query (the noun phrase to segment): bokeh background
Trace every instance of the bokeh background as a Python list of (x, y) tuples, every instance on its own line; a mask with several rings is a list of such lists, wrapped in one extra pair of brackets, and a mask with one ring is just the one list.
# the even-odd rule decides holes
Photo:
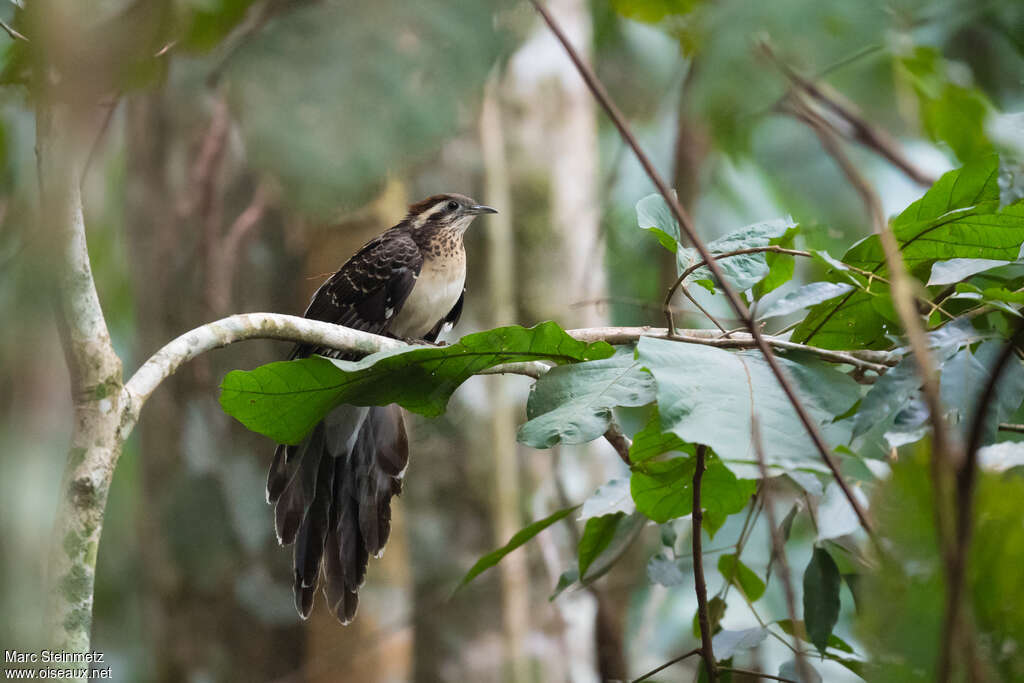
[[(437, 192), (460, 191), (502, 210), (470, 229), (467, 310), (453, 336), (502, 324), (555, 320), (564, 326), (663, 324), (659, 306), (676, 266), (636, 225), (635, 203), (654, 189), (529, 4), (511, 1), (105, 0), (64, 6), (48, 19), (78, 77), (108, 95), (94, 113), (97, 137), (83, 184), (90, 253), (108, 323), (128, 373), (169, 339), (210, 320), (243, 310), (300, 313), (316, 287), (368, 238), (399, 221), (408, 203)], [(290, 592), (290, 552), (277, 547), (262, 490), (273, 445), (227, 418), (216, 403), (222, 374), (284, 357), (287, 344), (250, 341), (210, 354), (184, 368), (154, 394), (116, 472), (98, 559), (94, 640), (121, 681), (595, 681), (609, 657), (634, 676), (694, 646), (692, 584), (667, 587), (649, 581), (645, 564), (659, 542), (656, 527), (641, 535), (628, 558), (591, 588), (548, 597), (575, 556), (574, 526), (557, 525), (452, 598), (451, 590), (478, 556), (504, 543), (520, 527), (588, 494), (625, 468), (604, 444), (537, 452), (514, 443), (530, 384), (526, 378), (476, 377), (459, 390), (442, 419), (411, 418), (412, 461), (387, 554), (370, 566), (358, 621), (343, 629), (318, 604), (309, 623), (297, 619)], [(994, 0), (776, 0), (551, 0), (549, 7), (602, 78), (657, 167), (672, 182), (706, 239), (755, 221), (790, 215), (801, 224), (806, 245), (836, 250), (869, 231), (862, 204), (809, 128), (775, 107), (788, 84), (762, 45), (807, 76), (821, 77), (872, 122), (888, 130), (910, 162), (928, 178), (993, 149), (1012, 159), (1024, 151), (1024, 8), (1019, 2)], [(21, 83), (30, 50), (0, 34), (0, 387), (0, 646), (36, 650), (41, 640), (45, 556), (70, 429), (69, 385), (52, 315), (45, 240), (37, 236), (33, 103)], [(849, 149), (892, 214), (920, 195), (924, 187), (869, 150)], [(759, 527), (744, 561), (755, 567), (768, 563), (767, 535)], [(784, 653), (770, 641), (756, 653), (758, 667), (773, 672)], [(852, 597), (844, 591), (839, 633), (852, 643)], [(0, 5), (0, 18), (17, 25), (20, 1)], [(803, 567), (814, 532), (796, 527), (808, 544), (789, 561)], [(736, 629), (751, 622), (741, 607), (723, 622)], [(843, 669), (822, 666), (828, 680), (853, 680)], [(741, 532), (734, 519), (720, 534), (723, 545)], [(708, 562), (711, 590), (723, 582)], [(687, 311), (683, 325), (707, 326)], [(684, 666), (664, 680), (685, 680)]]

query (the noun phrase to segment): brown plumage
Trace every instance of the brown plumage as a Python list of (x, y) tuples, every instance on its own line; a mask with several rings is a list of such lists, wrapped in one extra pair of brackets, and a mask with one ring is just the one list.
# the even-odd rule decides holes
[[(401, 492), (401, 479), (408, 462), (408, 443), (401, 411), (396, 405), (369, 408), (343, 405), (334, 410), (297, 446), (278, 445), (267, 479), (267, 501), (275, 506), (275, 528), (281, 545), (293, 544), (295, 606), (304, 619), (310, 614), (319, 580), (331, 611), (344, 625), (354, 619), (369, 557), (381, 555), (390, 534), (391, 498)], [(464, 293), (465, 257), (462, 236), (476, 215), (496, 212), (460, 194), (435, 195), (410, 206), (407, 216), (397, 225), (367, 243), (316, 291), (304, 316), (378, 334), (434, 341), (445, 325), (455, 325), (461, 313)], [(346, 357), (334, 351), (298, 344), (291, 354), (292, 359), (317, 353), (334, 357)]]

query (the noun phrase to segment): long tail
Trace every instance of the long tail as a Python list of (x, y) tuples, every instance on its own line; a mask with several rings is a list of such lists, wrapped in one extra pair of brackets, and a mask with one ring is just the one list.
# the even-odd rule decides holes
[(358, 591), (364, 580), (369, 556), (380, 556), (389, 537), (391, 524), (391, 498), (401, 492), (401, 477), (408, 462), (408, 442), (400, 407), (393, 405), (386, 407), (369, 407), (342, 406), (332, 411), (299, 446), (278, 446), (268, 475), (267, 501), (275, 506), (275, 524), (278, 540), (283, 545), (294, 544), (294, 590), (296, 607), (303, 618), (307, 618), (311, 611), (318, 578), (323, 568), (323, 590), (330, 609), (344, 625), (355, 617), (358, 604)]

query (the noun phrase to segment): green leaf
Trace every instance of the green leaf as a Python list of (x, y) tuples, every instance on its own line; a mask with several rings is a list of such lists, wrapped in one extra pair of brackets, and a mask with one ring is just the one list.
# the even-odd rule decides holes
[[(759, 299), (792, 279), (795, 269), (795, 255), (767, 252), (764, 257), (770, 272), (754, 288), (754, 299)], [(790, 248), (794, 246), (796, 236), (799, 230), (798, 226), (794, 226), (786, 231), (782, 236), (772, 239), (770, 244)]]
[(466, 574), (459, 583), (455, 590), (459, 590), (483, 572), (499, 563), (504, 557), (524, 544), (548, 527), (569, 515), (579, 507), (573, 506), (562, 509), (543, 519), (534, 522), (519, 531), (503, 546), (481, 557)]
[(693, 444), (688, 444), (671, 432), (662, 432), (660, 417), (656, 405), (647, 423), (640, 431), (635, 434), (629, 450), (630, 461), (635, 465), (668, 452), (683, 452), (693, 455), (695, 451)]
[[(968, 164), (944, 175), (922, 198), (911, 205), (892, 221), (892, 229), (900, 244), (904, 262), (911, 274), (924, 280), (935, 262), (960, 258), (1003, 260), (1015, 260), (1024, 238), (1024, 204), (1018, 203), (999, 209), (998, 158), (990, 156)], [(879, 308), (876, 303), (889, 300), (886, 287), (874, 284), (870, 293), (860, 290), (849, 293), (837, 300), (821, 303), (812, 308), (807, 317), (793, 332), (793, 341), (831, 348), (886, 348), (892, 344), (885, 334), (899, 334), (899, 326), (886, 319), (885, 307)], [(877, 236), (872, 235), (850, 248), (842, 258), (845, 263), (885, 276), (884, 256)]]
[(805, 308), (814, 305), (830, 300), (847, 293), (853, 289), (852, 285), (844, 283), (817, 282), (807, 284), (775, 301), (763, 312), (759, 313), (758, 318), (765, 319), (789, 314)]
[(553, 368), (534, 383), (527, 404), (527, 416), (531, 419), (519, 428), (517, 440), (534, 448), (549, 448), (557, 444), (581, 444), (600, 437), (607, 429), (612, 416), (612, 408), (618, 406), (642, 406), (654, 401), (654, 379), (634, 358), (632, 347), (624, 347), (617, 350), (613, 356), (605, 359)]
[(554, 600), (563, 592), (579, 580), (578, 567), (574, 566), (568, 569), (561, 574), (555, 588), (548, 599), (550, 602)]
[(679, 226), (674, 217), (668, 205), (660, 194), (656, 193), (647, 196), (638, 201), (635, 208), (639, 227), (652, 233), (663, 247), (671, 253), (675, 254), (679, 248), (680, 236)]
[(815, 547), (811, 559), (804, 572), (803, 581), (804, 594), (803, 599), (804, 616), (810, 641), (823, 653), (827, 648), (832, 631), (838, 619), (840, 604), (839, 592), (841, 579), (837, 566), (829, 553), (824, 549)]
[(430, 417), (442, 414), (451, 395), (460, 384), (477, 372), (506, 362), (544, 360), (560, 363), (587, 361), (610, 357), (615, 350), (604, 342), (588, 344), (574, 340), (552, 321), (528, 329), (513, 325), (469, 335), (449, 346), (404, 348), (378, 352), (359, 361), (339, 361), (316, 357), (268, 364), (251, 371), (232, 371), (222, 380), (220, 402), (223, 409), (253, 431), (266, 435), (279, 443), (296, 444), (335, 406), (345, 404), (368, 406), (397, 403), (409, 410)]
[(948, 260), (935, 262), (932, 266), (930, 278), (926, 284), (930, 286), (937, 285), (946, 285), (960, 282), (978, 273), (1011, 263), (1007, 260), (980, 259), (974, 258), (957, 258)]
[[(638, 345), (638, 358), (655, 376), (661, 425), (686, 442), (707, 444), (733, 468), (738, 463), (757, 463), (751, 433), (752, 412), (756, 406), (766, 461), (770, 466), (823, 468), (820, 456), (770, 368), (758, 352), (733, 352), (711, 347), (644, 337)], [(835, 416), (844, 414), (860, 397), (860, 387), (849, 377), (825, 363), (807, 358), (798, 363), (786, 358), (779, 358), (784, 370), (794, 381), (795, 387), (806, 408), (829, 442), (835, 445), (848, 443), (851, 425), (833, 422)]]
[(201, 3), (190, 3), (190, 13), (186, 20), (185, 34), (179, 42), (179, 46), (189, 51), (208, 52), (218, 45), (245, 17), (254, 0), (205, 0)]
[(578, 575), (585, 578), (588, 569), (595, 558), (609, 546), (620, 522), (626, 516), (623, 512), (588, 519), (586, 523), (583, 534), (578, 545)]
[[(691, 514), (693, 510), (692, 483), (695, 470), (695, 459), (691, 457), (649, 462), (636, 467), (631, 478), (631, 491), (637, 510), (656, 522), (663, 523), (675, 518)], [(756, 488), (756, 480), (739, 479), (715, 457), (707, 461), (707, 468), (703, 475), (701, 485), (701, 496), (702, 508), (713, 514), (726, 516), (743, 510)]]
[(627, 514), (619, 513), (616, 523), (607, 541), (601, 540), (603, 545), (597, 553), (591, 557), (587, 567), (581, 578), (582, 584), (588, 584), (604, 575), (626, 552), (632, 544), (642, 533), (648, 520), (640, 513)]
[[(711, 254), (720, 254), (753, 247), (764, 247), (776, 242), (797, 226), (788, 219), (776, 219), (743, 227), (711, 242), (707, 246)], [(753, 253), (733, 256), (716, 260), (726, 278), (738, 291), (745, 291), (761, 281), (768, 275), (770, 270), (765, 253)], [(690, 279), (714, 291), (711, 272), (705, 265), (690, 274)], [(693, 249), (692, 261), (697, 262), (700, 258)]]
[(899, 410), (903, 409), (920, 388), (921, 384), (912, 355), (907, 354), (896, 366), (891, 368), (879, 378), (864, 397), (854, 420), (853, 437), (860, 436), (875, 426), (891, 420)]
[(612, 5), (616, 12), (627, 18), (646, 23), (657, 23), (670, 16), (688, 14), (701, 0), (613, 0)]
[(765, 592), (766, 587), (764, 582), (734, 554), (722, 554), (718, 562), (718, 570), (726, 580), (743, 591), (744, 595), (752, 602), (756, 602)]

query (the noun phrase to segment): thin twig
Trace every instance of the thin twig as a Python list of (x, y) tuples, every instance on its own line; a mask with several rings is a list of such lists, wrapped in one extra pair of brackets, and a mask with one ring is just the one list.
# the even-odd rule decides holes
[[(785, 682), (786, 683), (799, 683), (798, 681), (788, 678), (747, 669), (732, 667), (719, 667), (719, 671), (724, 671), (741, 674), (748, 676)], [(814, 680), (809, 678), (803, 678), (804, 681)]]
[(19, 32), (11, 26), (6, 22), (0, 19), (0, 26), (12, 39), (27, 42), (29, 42), (28, 38)]
[(761, 49), (776, 65), (794, 87), (836, 115), (847, 127), (841, 128), (826, 120), (826, 125), (836, 133), (853, 141), (883, 157), (900, 170), (913, 181), (924, 186), (931, 186), (937, 179), (910, 162), (900, 149), (896, 140), (883, 129), (865, 119), (852, 104), (845, 102), (840, 95), (826, 93), (823, 87), (803, 76), (777, 56), (767, 41), (761, 43)]
[[(730, 337), (730, 332), (726, 330), (717, 318), (704, 308), (690, 293), (684, 284), (680, 282), (679, 288), (683, 295), (707, 318), (722, 332), (724, 337)], [(666, 319), (670, 331), (674, 330), (675, 326), (673, 313), (671, 307), (666, 305), (662, 309)]]
[[(663, 312), (666, 318), (668, 328), (674, 335), (675, 329), (670, 303), (676, 292), (682, 288), (685, 294), (684, 280), (691, 274), (698, 269), (707, 265), (706, 261), (702, 260), (685, 269), (678, 277), (670, 287), (663, 302)], [(811, 252), (784, 248), (778, 245), (769, 245), (758, 247), (750, 247), (712, 255), (715, 261), (740, 255), (769, 252), (810, 257), (814, 256)], [(726, 332), (713, 317), (701, 308), (702, 312), (714, 322), (722, 332)], [(686, 295), (692, 302), (696, 303), (688, 294)]]
[(705, 667), (709, 683), (715, 683), (718, 677), (712, 642), (713, 636), (709, 615), (707, 597), (707, 590), (703, 567), (702, 544), (702, 527), (703, 513), (701, 505), (701, 483), (705, 468), (706, 445), (698, 444), (695, 453), (695, 471), (693, 477), (692, 502), (692, 535), (693, 569), (698, 607), (698, 617), (701, 635), (701, 654)]
[(611, 421), (603, 436), (607, 441), (613, 447), (620, 458), (628, 468), (632, 466), (629, 452), (632, 444), (630, 439), (624, 435), (618, 425)]
[(692, 656), (701, 654), (700, 648), (696, 648), (665, 663), (645, 673), (637, 678), (633, 679), (631, 683), (641, 683), (663, 670), (671, 666)]
[(232, 287), (240, 254), (245, 242), (252, 234), (268, 210), (270, 190), (268, 184), (262, 180), (257, 186), (248, 205), (236, 218), (219, 241), (215, 238), (208, 255), (213, 261), (207, 269), (207, 301), (213, 315), (225, 315), (231, 307)]
[(82, 169), (82, 178), (79, 182), (84, 182), (95, 155), (108, 129), (114, 114), (121, 98), (121, 94), (117, 93), (109, 103), (95, 138), (90, 148)]
[(972, 421), (965, 458), (956, 475), (956, 540), (950, 560), (946, 606), (942, 629), (942, 638), (938, 668), (938, 680), (943, 681), (951, 680), (953, 673), (952, 651), (959, 633), (964, 630), (961, 621), (964, 610), (964, 585), (967, 560), (972, 538), (973, 507), (978, 468), (977, 464), (978, 454), (984, 434), (985, 420), (994, 399), (998, 382), (1003, 372), (1014, 356), (1016, 346), (1024, 341), (1024, 321), (1022, 321), (1003, 347), (993, 367), (979, 399)]
[(721, 283), (723, 291), (737, 316), (746, 323), (753, 337), (824, 461), (857, 515), (860, 524), (872, 535), (873, 529), (866, 512), (845, 481), (830, 448), (817, 425), (804, 406), (797, 393), (737, 292), (725, 279), (723, 272), (704, 243), (696, 233), (689, 215), (669, 189), (629, 129), (623, 117), (592, 70), (585, 64), (556, 21), (538, 0), (530, 1), (563, 46), (565, 50), (600, 105), (610, 117), (620, 134), (631, 148), (647, 174), (672, 211), (673, 215), (716, 279)]
[(999, 423), (998, 430), (1002, 431), (1006, 431), (1020, 433), (1024, 433), (1024, 424), (1003, 423)]
[(797, 619), (796, 601), (789, 564), (785, 553), (784, 542), (779, 528), (772, 501), (765, 456), (760, 431), (757, 413), (752, 415), (751, 426), (752, 440), (758, 463), (762, 484), (765, 510), (769, 526), (774, 553), (779, 565), (778, 573), (782, 580), (787, 609), (793, 628), (793, 646), (797, 670), (804, 681), (812, 681), (802, 642), (802, 628)]

